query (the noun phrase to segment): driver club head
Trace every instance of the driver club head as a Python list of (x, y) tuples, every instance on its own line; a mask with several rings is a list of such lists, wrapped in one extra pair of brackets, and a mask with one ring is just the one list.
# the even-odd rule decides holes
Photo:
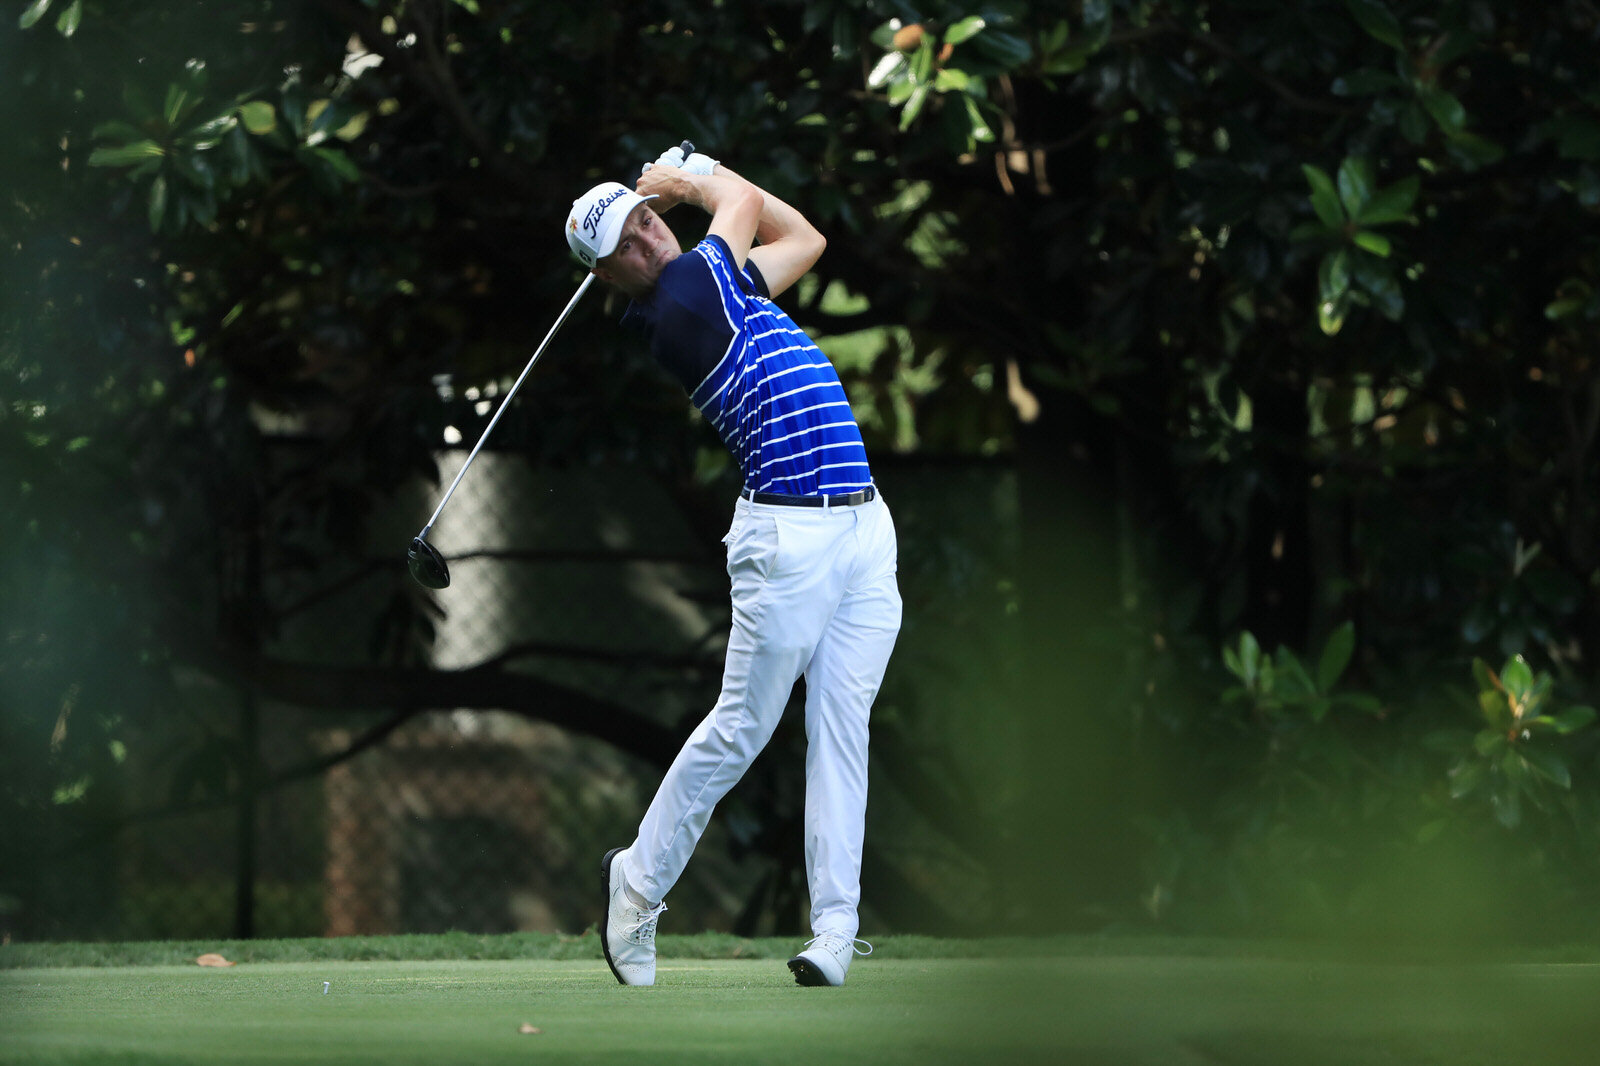
[(408, 565), (412, 576), (422, 586), (432, 589), (441, 589), (450, 585), (450, 577), (444, 557), (422, 536), (414, 538), (408, 551)]

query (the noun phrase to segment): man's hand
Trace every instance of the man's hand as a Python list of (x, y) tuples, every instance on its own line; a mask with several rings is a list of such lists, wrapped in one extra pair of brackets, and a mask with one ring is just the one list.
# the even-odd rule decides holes
[(654, 195), (660, 198), (651, 205), (660, 214), (681, 203), (700, 203), (699, 193), (686, 171), (671, 164), (658, 161), (654, 164), (647, 164), (635, 187), (637, 192), (643, 195)]
[(681, 169), (690, 174), (709, 176), (713, 174), (719, 162), (704, 154), (696, 152), (685, 157), (681, 147), (673, 146), (667, 150), (653, 163), (645, 163), (642, 171), (647, 172), (656, 166), (666, 166)]

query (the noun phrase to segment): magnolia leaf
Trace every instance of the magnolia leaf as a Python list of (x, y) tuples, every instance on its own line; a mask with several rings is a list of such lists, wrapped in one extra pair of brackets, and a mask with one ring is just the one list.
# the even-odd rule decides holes
[(1345, 5), (1362, 29), (1375, 39), (1399, 51), (1403, 51), (1405, 46), (1398, 20), (1388, 8), (1377, 0), (1345, 0)]
[(272, 103), (265, 101), (249, 101), (238, 107), (238, 114), (245, 127), (251, 134), (260, 135), (270, 133), (276, 126), (276, 113)]
[(1521, 700), (1527, 695), (1534, 682), (1532, 670), (1522, 656), (1518, 655), (1506, 663), (1500, 674), (1500, 679), (1510, 697), (1514, 700)]
[(885, 54), (874, 67), (869, 75), (867, 84), (869, 88), (876, 89), (880, 88), (892, 79), (904, 73), (907, 62), (905, 55), (898, 51), (892, 51)]
[(923, 84), (917, 86), (912, 92), (906, 103), (902, 112), (899, 128), (903, 131), (907, 130), (920, 111), (929, 93), (929, 85)]
[(1374, 193), (1354, 216), (1356, 221), (1364, 225), (1378, 225), (1406, 220), (1411, 217), (1411, 211), (1420, 189), (1420, 177), (1413, 175)]
[(1326, 254), (1322, 259), (1319, 270), (1319, 300), (1323, 302), (1336, 301), (1348, 291), (1350, 280), (1350, 257), (1347, 249), (1339, 248)]
[(1337, 176), (1337, 188), (1342, 206), (1349, 217), (1356, 218), (1373, 194), (1376, 185), (1374, 165), (1368, 157), (1352, 156), (1346, 158), (1340, 165)]
[(88, 160), (89, 166), (122, 166), (135, 164), (154, 157), (160, 157), (165, 153), (161, 145), (149, 138), (125, 145), (100, 147), (93, 150)]
[(1311, 188), (1310, 202), (1319, 219), (1330, 229), (1337, 229), (1343, 226), (1345, 217), (1334, 182), (1324, 170), (1312, 165), (1306, 164), (1301, 167)]
[(167, 183), (164, 175), (157, 175), (152, 183), (149, 195), (148, 215), (149, 223), (152, 232), (159, 232), (166, 211), (167, 195)]
[(1353, 622), (1346, 621), (1329, 636), (1318, 662), (1316, 681), (1318, 691), (1325, 693), (1330, 690), (1347, 667), (1354, 650), (1355, 640)]
[(1368, 230), (1358, 230), (1353, 237), (1354, 243), (1375, 255), (1386, 258), (1391, 254), (1392, 245), (1388, 238), (1376, 232)]
[(1559, 734), (1569, 734), (1588, 725), (1596, 719), (1596, 712), (1594, 708), (1587, 706), (1574, 706), (1556, 715), (1550, 716), (1550, 721), (1555, 732)]
[(1418, 90), (1418, 96), (1423, 105), (1445, 133), (1451, 135), (1463, 133), (1467, 120), (1467, 113), (1460, 100), (1448, 92), (1434, 87), (1425, 87)]
[(1352, 302), (1348, 292), (1334, 300), (1323, 300), (1318, 302), (1318, 316), (1319, 326), (1325, 335), (1334, 336), (1341, 330)]
[(981, 110), (976, 99), (969, 94), (964, 97), (966, 107), (971, 123), (971, 135), (978, 142), (990, 142), (995, 139), (995, 135), (982, 115)]
[(958, 45), (972, 38), (982, 31), (986, 27), (986, 22), (981, 16), (968, 16), (953, 24), (946, 32), (943, 39), (944, 43), (952, 45)]
[(35, 0), (22, 13), (18, 21), (19, 27), (23, 29), (30, 28), (39, 21), (49, 8), (52, 0)]
[(82, 0), (73, 0), (66, 10), (62, 12), (57, 21), (56, 27), (61, 36), (68, 38), (72, 37), (80, 26), (82, 11)]
[(1524, 745), (1519, 749), (1522, 758), (1535, 773), (1563, 789), (1570, 789), (1571, 784), (1570, 772), (1564, 760), (1556, 753), (1529, 745)]

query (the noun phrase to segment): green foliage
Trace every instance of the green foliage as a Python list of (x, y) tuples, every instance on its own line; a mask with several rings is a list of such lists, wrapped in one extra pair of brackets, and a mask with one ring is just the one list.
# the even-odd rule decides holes
[(1247, 631), (1240, 636), (1237, 648), (1223, 647), (1223, 663), (1242, 684), (1225, 690), (1221, 697), (1224, 704), (1247, 704), (1258, 716), (1305, 715), (1315, 724), (1337, 708), (1376, 714), (1383, 709), (1379, 699), (1364, 693), (1333, 692), (1334, 685), (1344, 673), (1355, 646), (1354, 625), (1347, 621), (1330, 635), (1317, 661), (1315, 671), (1311, 672), (1291, 650), (1281, 645), (1273, 656), (1264, 655), (1255, 636)]
[[(379, 605), (350, 615), (351, 657), (414, 662), (425, 651), (435, 615), (364, 536), (400, 486), (431, 474), (443, 427), (482, 428), (467, 391), (502, 384), (524, 361), (533, 309), (560, 306), (577, 279), (553, 232), (573, 193), (688, 136), (808, 212), (830, 237), (827, 256), (788, 306), (840, 362), (873, 451), (1015, 458), (1028, 515), (1071, 492), (1074, 524), (1106, 500), (1118, 659), (1029, 664), (1041, 691), (1072, 691), (1093, 670), (1097, 719), (1133, 718), (1115, 766), (1136, 766), (1157, 723), (1197, 752), (1191, 821), (1163, 832), (1188, 869), (1295, 868), (1307, 897), (1340, 879), (1339, 831), (1442, 846), (1520, 807), (1516, 844), (1540, 870), (1584, 869), (1594, 730), (1545, 727), (1452, 751), (1480, 780), (1455, 802), (1420, 738), (1440, 725), (1431, 697), (1474, 656), (1551, 663), (1551, 689), (1593, 703), (1582, 665), (1600, 659), (1600, 397), (1592, 388), (1600, 320), (1600, 91), (1587, 6), (1560, 2), (1512, 17), (1478, 2), (1403, 7), (1369, 0), (1233, 5), (934, 3), (665, 4), (641, 9), (534, 3), (189, 4), (31, 0), (0, 37), (8, 196), (0, 208), (0, 492), (22, 540), (0, 571), (0, 670), (8, 856), (83, 825), (127, 783), (125, 764), (161, 751), (189, 797), (222, 795), (238, 777), (228, 761), (238, 663), (350, 588)], [(686, 421), (595, 300), (565, 328), (575, 358), (553, 360), (501, 440), (551, 467), (635, 464), (673, 488), (691, 525), (710, 525), (726, 469), (704, 427)], [(1006, 586), (1011, 604), (1048, 600), (1032, 558)], [(195, 708), (174, 680), (199, 674), (231, 694)], [(1097, 915), (1134, 905), (1135, 891), (1107, 874)], [(288, 437), (318, 461), (280, 462), (266, 443)], [(1019, 746), (1046, 751), (1044, 725), (1021, 722)], [(1310, 632), (1330, 634), (1318, 655), (1298, 655)], [(1231, 899), (1222, 873), (1205, 892)]]
[(1433, 745), (1458, 754), (1449, 772), (1451, 799), (1462, 800), (1484, 792), (1497, 821), (1510, 830), (1522, 825), (1524, 800), (1543, 810), (1550, 806), (1550, 787), (1570, 792), (1573, 781), (1568, 759), (1554, 738), (1570, 735), (1592, 723), (1597, 715), (1592, 707), (1577, 705), (1556, 711), (1550, 706), (1556, 682), (1546, 670), (1535, 674), (1522, 656), (1514, 656), (1496, 673), (1480, 658), (1474, 659), (1472, 671), (1477, 686), (1476, 704), (1486, 726), (1468, 737), (1452, 731), (1436, 732), (1428, 740)]
[(1322, 258), (1318, 274), (1318, 320), (1324, 334), (1338, 334), (1352, 305), (1376, 306), (1389, 320), (1401, 319), (1405, 306), (1397, 275), (1390, 266), (1376, 261), (1389, 258), (1393, 249), (1392, 241), (1374, 227), (1413, 219), (1410, 213), (1420, 191), (1420, 179), (1415, 174), (1380, 190), (1375, 185), (1373, 160), (1362, 157), (1348, 157), (1339, 167), (1337, 182), (1318, 167), (1308, 164), (1302, 167), (1312, 191), (1309, 199), (1319, 222), (1302, 224), (1291, 233), (1291, 240), (1312, 240), (1335, 245)]

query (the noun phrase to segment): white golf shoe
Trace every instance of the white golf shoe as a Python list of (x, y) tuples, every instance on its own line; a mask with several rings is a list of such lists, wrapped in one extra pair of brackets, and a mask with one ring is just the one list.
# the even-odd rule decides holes
[[(854, 955), (869, 955), (873, 951), (870, 944), (836, 931), (825, 931), (807, 942), (806, 949), (789, 961), (788, 966), (799, 985), (806, 986), (841, 986), (844, 982)], [(865, 950), (858, 948), (857, 944), (865, 945)]]
[(625, 985), (645, 986), (654, 985), (656, 962), (655, 934), (659, 916), (667, 909), (664, 902), (652, 908), (639, 908), (632, 903), (626, 890), (621, 863), (615, 861), (625, 849), (617, 848), (605, 853), (602, 862), (602, 877), (607, 889), (607, 913), (602, 943), (607, 962), (619, 982)]

